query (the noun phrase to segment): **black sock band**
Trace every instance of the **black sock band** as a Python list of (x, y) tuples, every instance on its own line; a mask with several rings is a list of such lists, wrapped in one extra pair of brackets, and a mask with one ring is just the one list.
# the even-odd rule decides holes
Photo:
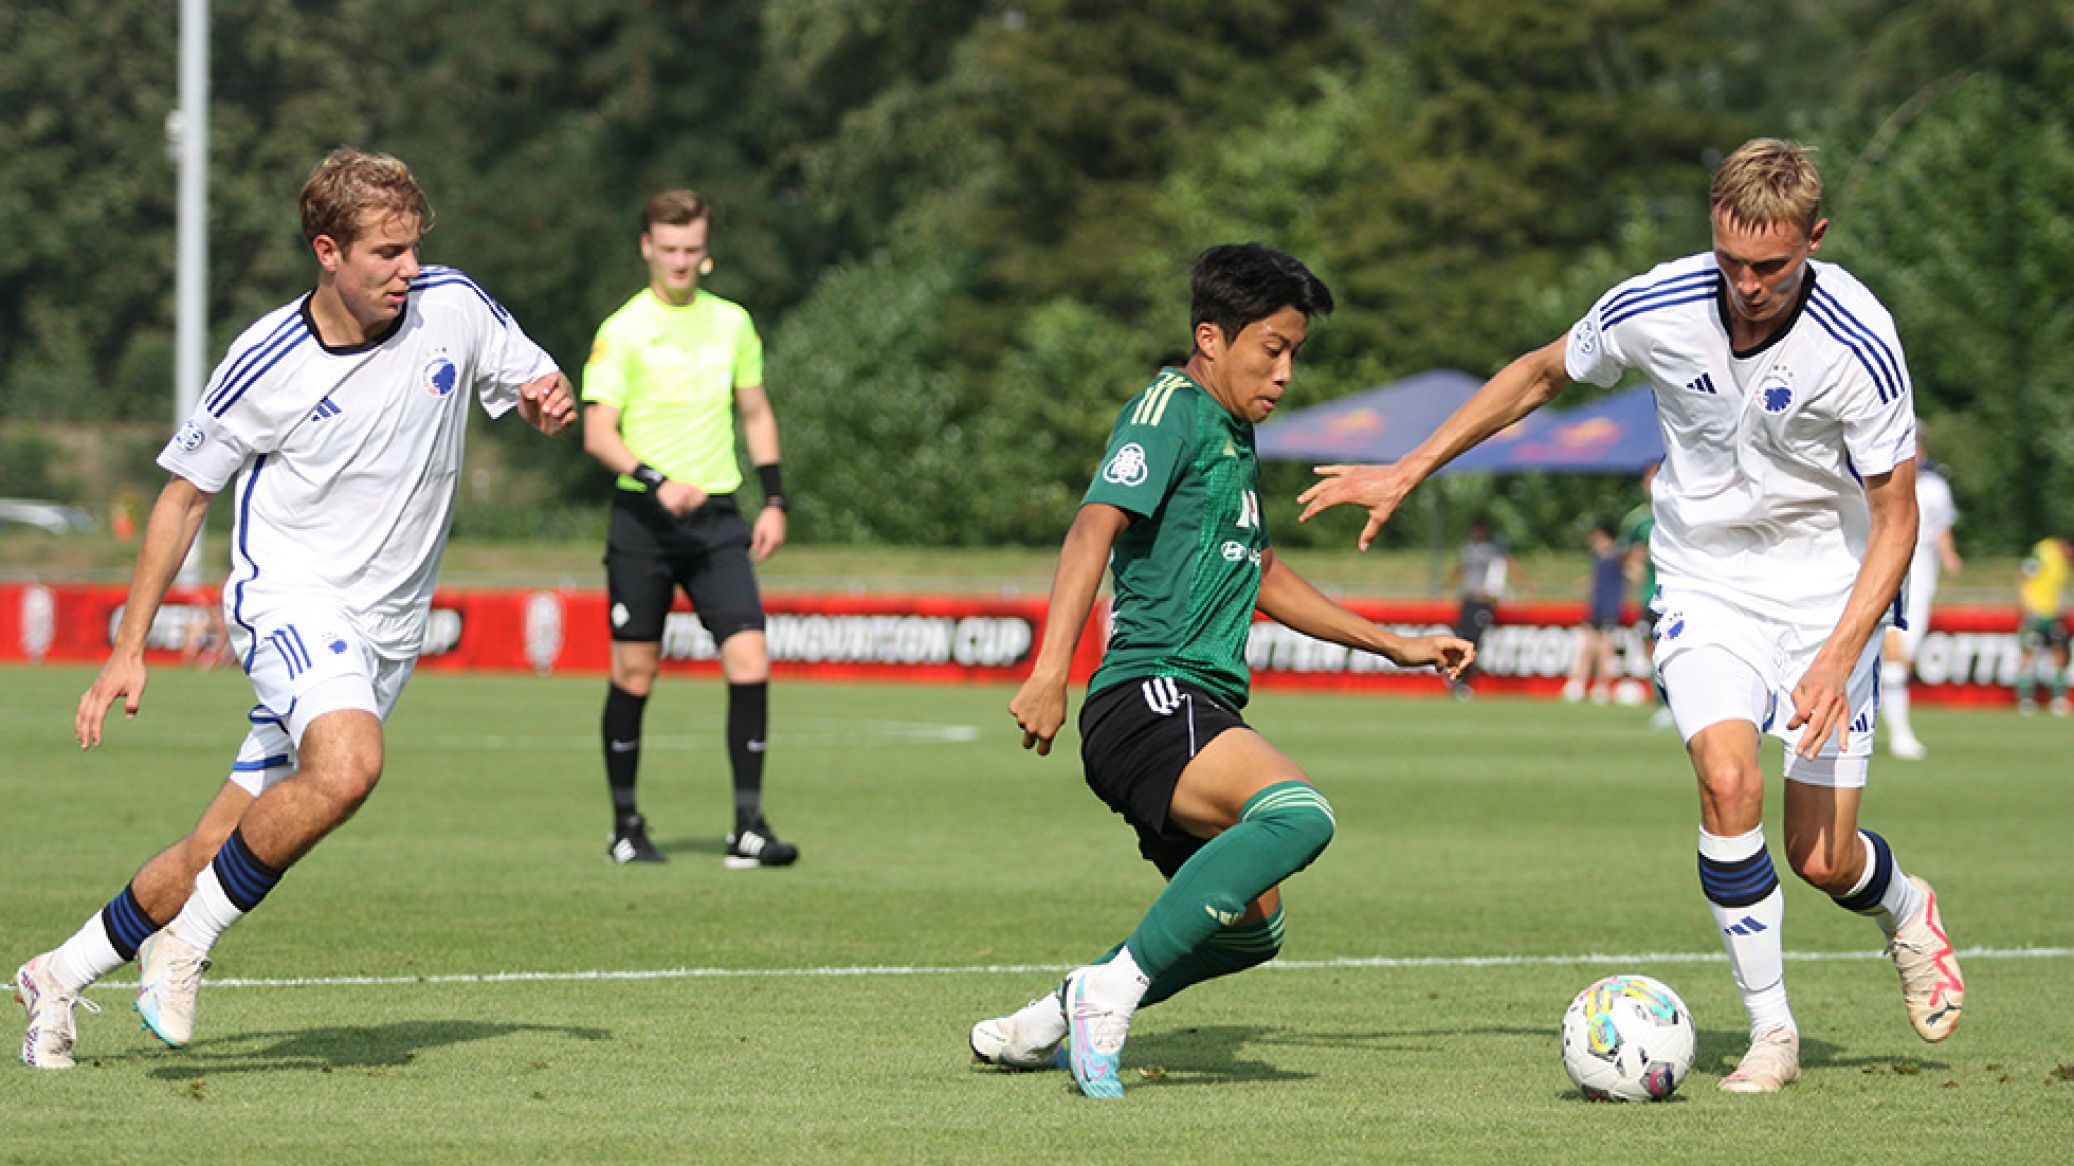
[(1833, 898), (1839, 906), (1860, 914), (1878, 914), (1880, 905), (1891, 883), (1894, 865), (1890, 847), (1880, 835), (1868, 830), (1859, 831), (1871, 844), (1873, 870), (1863, 889), (1855, 895)]
[(163, 924), (151, 918), (134, 894), (134, 887), (132, 883), (109, 902), (102, 912), (102, 920), (107, 937), (117, 953), (126, 961), (134, 958), (143, 941), (161, 928)]
[(630, 693), (615, 685), (609, 685), (602, 721), (602, 732), (605, 766), (616, 822), (636, 812), (635, 784), (638, 770), (643, 717), (647, 696)]
[(251, 912), (280, 880), (282, 873), (256, 857), (249, 848), (240, 830), (235, 830), (216, 855), (212, 867), (227, 897), (240, 912)]
[(753, 824), (760, 811), (760, 797), (768, 716), (768, 682), (749, 684), (730, 684), (727, 723), (728, 748), (733, 774), (736, 813), (738, 824)]

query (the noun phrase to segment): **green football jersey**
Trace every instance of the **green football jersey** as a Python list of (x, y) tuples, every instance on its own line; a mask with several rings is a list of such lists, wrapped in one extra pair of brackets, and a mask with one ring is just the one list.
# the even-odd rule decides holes
[(1233, 416), (1186, 374), (1168, 367), (1123, 408), (1114, 426), (1102, 466), (1083, 501), (1117, 506), (1135, 518), (1114, 544), (1111, 557), (1114, 595), (1110, 637), (1090, 692), (1133, 678), (1169, 676), (1197, 683), (1239, 708), (1246, 703), (1251, 685), (1245, 653), (1260, 586), (1262, 554), (1269, 544), (1259, 502), (1259, 473), (1252, 426)]

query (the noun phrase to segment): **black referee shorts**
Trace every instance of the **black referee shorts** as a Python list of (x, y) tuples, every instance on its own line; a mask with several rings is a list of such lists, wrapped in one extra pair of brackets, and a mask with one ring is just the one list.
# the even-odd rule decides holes
[(621, 490), (614, 495), (605, 557), (613, 641), (645, 643), (660, 641), (676, 587), (683, 587), (703, 625), (719, 644), (741, 631), (763, 630), (766, 621), (748, 551), (752, 534), (731, 495), (714, 497), (692, 513), (680, 517), (669, 514), (650, 495)]
[(1171, 880), (1177, 869), (1207, 843), (1170, 822), (1169, 810), (1180, 775), (1189, 762), (1220, 733), (1233, 728), (1248, 728), (1241, 715), (1203, 688), (1185, 680), (1157, 677), (1124, 680), (1089, 696), (1079, 717), (1085, 778), (1092, 791), (1136, 830), (1141, 854)]

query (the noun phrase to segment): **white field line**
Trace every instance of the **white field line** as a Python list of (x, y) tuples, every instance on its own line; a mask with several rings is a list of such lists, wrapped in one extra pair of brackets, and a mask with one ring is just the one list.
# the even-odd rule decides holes
[[(392, 986), (666, 981), (705, 979), (750, 979), (1063, 974), (1076, 966), (1067, 964), (979, 964), (971, 965), (869, 965), (786, 968), (689, 968), (436, 974), (420, 976), (358, 976), (287, 978), (210, 978), (209, 989), (242, 988), (381, 987)], [(1263, 966), (1272, 972), (1363, 969), (1492, 968), (1587, 965), (1646, 966), (1670, 963), (1694, 964), (1727, 962), (1724, 953), (1669, 952), (1661, 953), (1431, 957), (1348, 957), (1319, 960), (1277, 960)], [(1965, 960), (2038, 959), (2074, 959), (2074, 947), (1973, 948), (1958, 951)], [(1787, 953), (1785, 959), (1797, 962), (1825, 962), (1884, 958), (1879, 951)], [(104, 982), (96, 987), (134, 990), (136, 983)]]

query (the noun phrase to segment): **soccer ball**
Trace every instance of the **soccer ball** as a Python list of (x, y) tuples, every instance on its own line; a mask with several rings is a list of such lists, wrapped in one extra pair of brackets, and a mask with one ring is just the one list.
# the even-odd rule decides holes
[(1643, 975), (1623, 975), (1604, 978), (1578, 994), (1567, 1010), (1561, 1026), (1562, 1055), (1567, 1073), (1589, 1099), (1614, 1101), (1661, 1100), (1669, 1097), (1688, 1074), (1695, 1057), (1695, 1026), (1683, 1000), (1665, 984)]

